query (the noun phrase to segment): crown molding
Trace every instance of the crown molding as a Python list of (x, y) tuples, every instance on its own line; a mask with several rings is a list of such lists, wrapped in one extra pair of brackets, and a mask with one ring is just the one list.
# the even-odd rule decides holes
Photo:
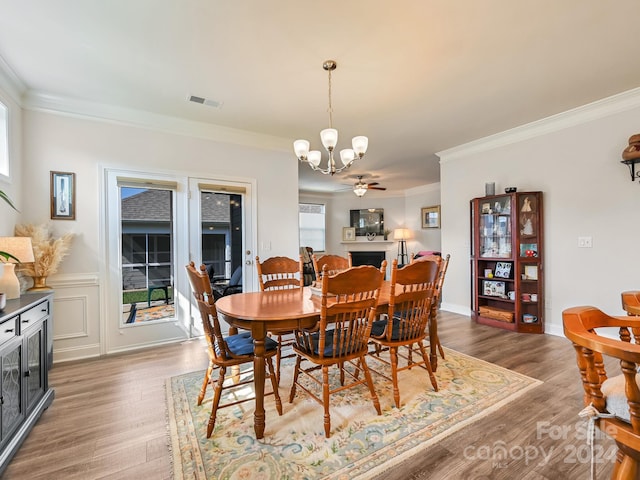
[(636, 88), (561, 113), (470, 142), (436, 153), (440, 160), (441, 164), (468, 156), (558, 131), (632, 109), (640, 106), (640, 88)]
[(436, 192), (440, 192), (440, 181), (435, 183), (427, 184), (416, 187), (411, 188), (406, 190), (404, 193), (405, 197), (419, 195), (427, 193)]
[(122, 107), (90, 102), (41, 92), (29, 91), (23, 96), (22, 107), (28, 110), (59, 114), (75, 118), (88, 119), (152, 130), (227, 143), (286, 152), (290, 151), (291, 139), (263, 134), (206, 123), (187, 120), (175, 117)]
[(19, 105), (21, 104), (21, 98), (23, 94), (27, 89), (26, 85), (20, 79), (1, 55), (0, 58), (0, 87), (6, 94), (10, 96), (15, 103)]

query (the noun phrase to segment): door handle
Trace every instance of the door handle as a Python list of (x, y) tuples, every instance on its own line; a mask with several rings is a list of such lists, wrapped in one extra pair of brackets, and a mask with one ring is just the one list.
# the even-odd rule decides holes
[(252, 265), (252, 261), (250, 260), (246, 260), (245, 263), (247, 265)]

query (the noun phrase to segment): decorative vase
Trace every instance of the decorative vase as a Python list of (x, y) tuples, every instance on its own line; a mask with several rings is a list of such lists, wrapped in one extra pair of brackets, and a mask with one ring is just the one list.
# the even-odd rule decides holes
[(36, 277), (32, 277), (33, 281), (33, 286), (26, 291), (34, 291), (51, 290), (52, 288), (46, 285), (47, 277), (48, 276), (34, 276)]

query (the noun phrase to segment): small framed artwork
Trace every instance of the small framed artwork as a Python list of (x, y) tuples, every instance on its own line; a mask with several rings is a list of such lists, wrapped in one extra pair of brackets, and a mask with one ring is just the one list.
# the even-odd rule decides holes
[(511, 262), (497, 262), (494, 274), (495, 277), (504, 278), (511, 278), (512, 264)]
[(343, 227), (342, 238), (343, 241), (348, 242), (356, 241), (356, 231), (355, 227)]
[(435, 206), (421, 208), (422, 226), (423, 229), (428, 228), (440, 228), (440, 205)]
[(51, 219), (56, 220), (75, 220), (75, 173), (51, 171), (50, 176), (51, 210)]
[(524, 268), (524, 279), (529, 280), (537, 280), (538, 278), (538, 270), (536, 265), (526, 265)]

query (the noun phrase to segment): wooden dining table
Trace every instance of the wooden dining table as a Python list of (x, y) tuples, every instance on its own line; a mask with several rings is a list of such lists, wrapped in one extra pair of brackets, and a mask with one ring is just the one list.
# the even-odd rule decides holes
[[(294, 289), (240, 293), (221, 297), (215, 304), (219, 317), (232, 327), (250, 331), (254, 340), (254, 369), (255, 401), (254, 426), (256, 438), (260, 439), (264, 437), (265, 421), (264, 396), (265, 378), (265, 340), (268, 332), (285, 332), (297, 329), (313, 327), (319, 320), (321, 309), (321, 296), (313, 294), (309, 287)], [(384, 281), (379, 296), (378, 313), (387, 313), (390, 295), (390, 281)], [(432, 317), (429, 328), (431, 337), (430, 346), (430, 355), (432, 366), (435, 372), (436, 352), (437, 344), (434, 340), (437, 330), (436, 320)]]

